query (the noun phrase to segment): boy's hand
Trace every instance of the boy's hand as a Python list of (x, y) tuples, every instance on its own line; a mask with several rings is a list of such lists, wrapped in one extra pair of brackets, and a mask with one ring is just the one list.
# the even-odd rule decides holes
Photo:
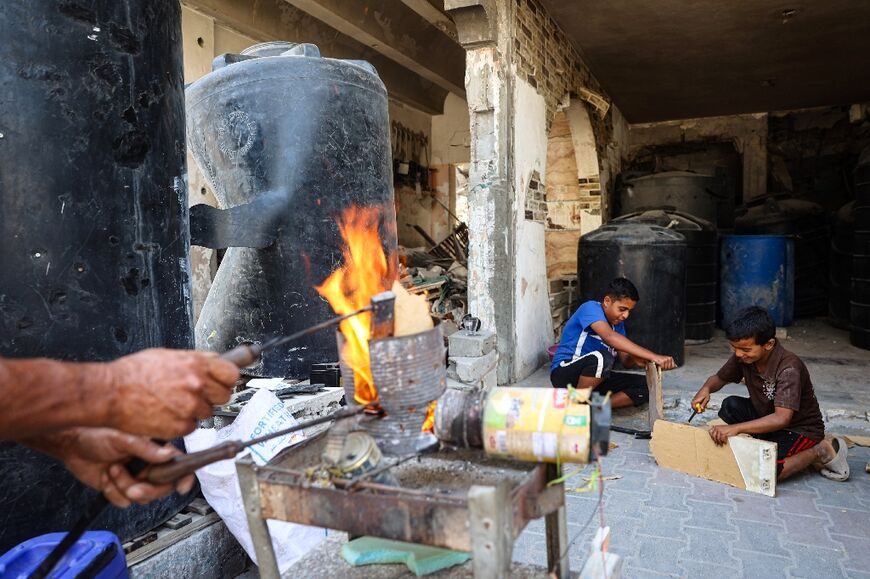
[(691, 405), (692, 409), (697, 411), (702, 414), (706, 409), (710, 401), (711, 392), (705, 387), (702, 387), (696, 394), (692, 400)]
[(716, 444), (720, 446), (726, 444), (729, 437), (739, 434), (738, 428), (734, 425), (717, 425), (710, 428), (709, 432), (711, 437)]
[(669, 370), (677, 368), (677, 366), (672, 356), (667, 356), (655, 355), (651, 361), (656, 364), (664, 370)]

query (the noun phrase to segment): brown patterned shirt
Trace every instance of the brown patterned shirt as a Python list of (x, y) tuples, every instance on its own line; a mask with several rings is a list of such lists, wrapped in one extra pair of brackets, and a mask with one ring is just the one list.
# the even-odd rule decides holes
[(794, 354), (784, 349), (778, 341), (770, 355), (765, 373), (760, 375), (754, 364), (743, 364), (733, 354), (717, 373), (718, 377), (727, 383), (738, 383), (742, 380), (746, 384), (752, 404), (759, 416), (765, 416), (773, 413), (776, 407), (786, 408), (794, 411), (791, 423), (785, 428), (817, 442), (824, 438), (824, 422), (808, 371), (803, 362)]

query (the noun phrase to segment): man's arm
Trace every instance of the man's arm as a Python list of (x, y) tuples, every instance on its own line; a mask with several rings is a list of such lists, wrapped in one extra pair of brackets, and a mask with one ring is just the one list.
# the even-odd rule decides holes
[(591, 327), (603, 341), (615, 349), (619, 352), (623, 352), (631, 356), (647, 360), (654, 362), (664, 369), (672, 369), (677, 367), (672, 357), (659, 355), (651, 351), (636, 344), (621, 334), (613, 330), (607, 322), (601, 320), (591, 323)]
[(728, 425), (723, 425), (713, 426), (710, 431), (710, 435), (718, 445), (722, 445), (726, 443), (728, 437), (743, 434), (760, 434), (772, 432), (786, 428), (791, 422), (794, 412), (793, 410), (781, 407), (775, 407), (774, 413), (750, 421)]
[(151, 348), (108, 363), (76, 363), (39, 359), (17, 360), (0, 358), (0, 397), (4, 402), (0, 417), (0, 440), (18, 440), (73, 427), (110, 427), (130, 433), (169, 439), (187, 433), (195, 428), (197, 419), (211, 417), (212, 405), (224, 403), (229, 399), (231, 385), (239, 378), (238, 368), (210, 353)]

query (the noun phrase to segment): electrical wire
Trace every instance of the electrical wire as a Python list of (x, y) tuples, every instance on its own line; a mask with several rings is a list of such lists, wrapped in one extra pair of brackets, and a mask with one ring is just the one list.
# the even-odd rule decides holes
[[(594, 472), (592, 481), (597, 479), (599, 487), (599, 497), (596, 506), (591, 513), (589, 517), (564, 548), (557, 560), (557, 562), (562, 560), (567, 556), (570, 549), (583, 533), (597, 514), (599, 514), (599, 521), (602, 529), (603, 528), (605, 519), (603, 502), (604, 492), (604, 482), (601, 467), (600, 455), (597, 448), (594, 449), (597, 476)], [(606, 568), (606, 563), (603, 568), (605, 575), (605, 579), (607, 579)], [(604, 552), (602, 549), (602, 554), (603, 562), (607, 563), (604, 557)], [(547, 572), (552, 573), (556, 572), (554, 567)]]

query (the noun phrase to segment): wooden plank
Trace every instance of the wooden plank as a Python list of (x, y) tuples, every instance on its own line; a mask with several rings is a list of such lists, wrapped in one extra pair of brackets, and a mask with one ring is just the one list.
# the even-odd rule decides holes
[(648, 416), (650, 428), (659, 420), (664, 419), (663, 404), (662, 371), (655, 363), (649, 362), (646, 367), (646, 380), (649, 392)]
[(658, 420), (654, 424), (650, 448), (659, 466), (769, 496), (775, 496), (776, 458), (776, 443), (756, 439), (746, 436), (730, 437), (728, 445), (718, 446), (712, 440), (707, 429), (693, 427), (687, 424), (681, 424)]

